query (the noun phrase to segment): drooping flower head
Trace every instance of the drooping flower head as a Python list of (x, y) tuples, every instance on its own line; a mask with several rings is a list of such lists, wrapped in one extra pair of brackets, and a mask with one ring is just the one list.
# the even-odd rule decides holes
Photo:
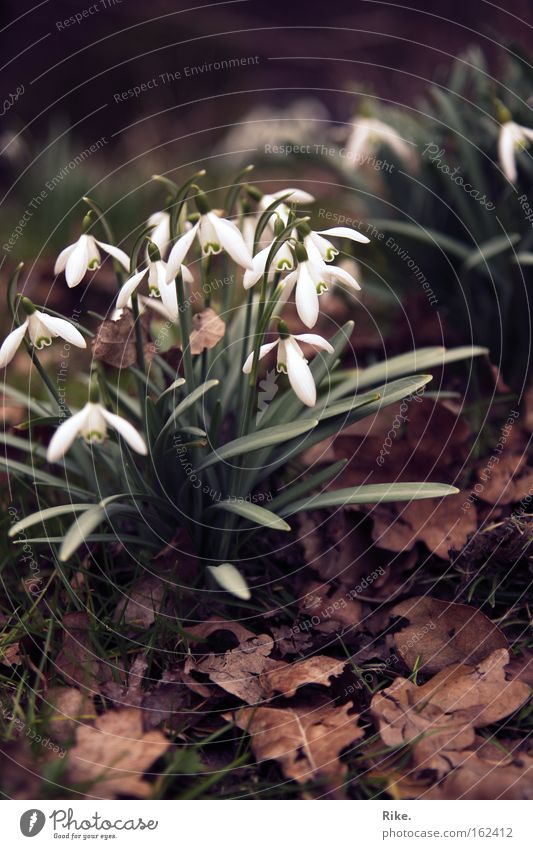
[(7, 336), (0, 349), (0, 368), (7, 366), (14, 356), (27, 333), (31, 344), (38, 350), (52, 344), (52, 339), (59, 337), (76, 346), (82, 348), (86, 348), (86, 341), (78, 330), (68, 321), (45, 313), (36, 309), (29, 299), (25, 297), (21, 299), (21, 304), (26, 314), (26, 318), (24, 322)]
[[(75, 243), (62, 250), (55, 263), (54, 270), (55, 275), (65, 272), (66, 281), (69, 288), (77, 286), (83, 279), (88, 270), (99, 269), (101, 262), (100, 248), (117, 260), (127, 272), (130, 267), (130, 260), (126, 253), (117, 247), (100, 241), (85, 231)], [(89, 213), (84, 217), (84, 230), (91, 225), (91, 217)]]

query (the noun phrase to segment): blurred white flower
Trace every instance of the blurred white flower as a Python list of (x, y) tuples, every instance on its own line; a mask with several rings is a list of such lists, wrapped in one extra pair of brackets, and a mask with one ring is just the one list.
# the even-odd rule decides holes
[[(333, 353), (333, 348), (327, 340), (316, 334), (305, 334), (291, 335), (283, 329), (284, 323), (280, 322), (280, 336), (276, 341), (262, 345), (259, 351), (260, 360), (278, 345), (277, 370), (287, 374), (291, 387), (301, 402), (306, 405), (312, 407), (316, 402), (316, 388), (313, 376), (298, 342), (303, 342), (309, 344), (317, 349)], [(251, 372), (253, 361), (253, 351), (247, 358), (243, 367), (243, 372), (247, 374)]]
[(516, 152), (527, 147), (530, 141), (533, 141), (533, 129), (528, 128), (518, 124), (513, 121), (506, 121), (501, 126), (498, 142), (498, 153), (501, 167), (508, 180), (514, 183), (517, 179)]
[(380, 146), (387, 146), (408, 168), (415, 169), (417, 164), (416, 156), (412, 144), (405, 140), (395, 128), (381, 120), (369, 117), (356, 118), (351, 125), (351, 131), (347, 141), (343, 158), (349, 167), (363, 164), (371, 158)]
[(208, 566), (209, 571), (216, 582), (225, 590), (240, 599), (248, 600), (252, 597), (248, 586), (245, 580), (238, 570), (230, 563), (225, 563), (217, 566)]
[(151, 215), (147, 221), (147, 225), (153, 228), (150, 234), (150, 239), (158, 248), (162, 257), (164, 256), (170, 243), (170, 214), (165, 211), (159, 211)]
[(99, 247), (114, 258), (129, 272), (130, 260), (126, 253), (119, 248), (97, 240), (92, 235), (82, 234), (76, 242), (66, 248), (59, 254), (54, 267), (54, 274), (65, 272), (66, 282), (69, 287), (75, 287), (82, 281), (87, 271), (96, 269), (100, 267), (101, 258)]
[(7, 336), (0, 349), (0, 368), (7, 366), (22, 343), (23, 339), (27, 332), (32, 345), (39, 350), (51, 344), (53, 338), (60, 337), (66, 341), (80, 348), (86, 348), (86, 341), (78, 330), (67, 320), (52, 316), (35, 309), (31, 303), (24, 299), (27, 311), (32, 310), (27, 316), (24, 322)]
[(65, 420), (56, 431), (49, 445), (47, 452), (47, 462), (57, 462), (69, 449), (77, 436), (82, 436), (87, 443), (102, 443), (106, 437), (108, 424), (114, 428), (136, 452), (143, 455), (147, 454), (146, 444), (140, 434), (131, 424), (121, 417), (111, 413), (100, 403), (89, 401), (81, 410)]

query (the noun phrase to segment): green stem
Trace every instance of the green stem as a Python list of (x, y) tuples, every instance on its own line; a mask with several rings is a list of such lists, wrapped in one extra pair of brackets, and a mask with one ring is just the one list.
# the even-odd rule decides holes
[(131, 297), (135, 331), (136, 347), (137, 360), (138, 366), (142, 373), (146, 375), (146, 370), (144, 354), (144, 347), (142, 333), (142, 326), (140, 318), (139, 306), (137, 293), (135, 291)]
[(188, 391), (191, 392), (194, 388), (194, 374), (191, 350), (190, 349), (190, 341), (191, 327), (190, 304), (185, 294), (184, 283), (181, 273), (176, 276), (175, 282), (177, 293), (178, 307), (182, 347), (183, 364)]
[(49, 376), (39, 360), (36, 350), (36, 348), (26, 341), (25, 342), (26, 349), (43, 382), (57, 405), (59, 411), (65, 411), (68, 415), (72, 415), (69, 409), (66, 405), (60, 398), (57, 389), (52, 382)]

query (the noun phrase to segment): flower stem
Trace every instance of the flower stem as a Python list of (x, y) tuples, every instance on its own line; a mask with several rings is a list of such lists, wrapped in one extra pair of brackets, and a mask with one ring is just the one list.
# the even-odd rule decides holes
[(135, 331), (136, 347), (137, 361), (139, 369), (146, 375), (146, 370), (144, 354), (144, 347), (142, 335), (142, 326), (140, 316), (138, 300), (138, 296), (136, 292), (133, 292), (131, 298)]

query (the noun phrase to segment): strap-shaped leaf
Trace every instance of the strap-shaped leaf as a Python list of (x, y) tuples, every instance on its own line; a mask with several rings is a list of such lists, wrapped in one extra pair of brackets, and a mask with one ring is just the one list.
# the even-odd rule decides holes
[(209, 380), (197, 387), (179, 403), (167, 420), (159, 435), (158, 440), (162, 439), (164, 435), (170, 431), (173, 425), (179, 418), (183, 414), (190, 408), (208, 391), (219, 384), (219, 380)]
[(100, 504), (92, 507), (75, 520), (65, 535), (59, 553), (59, 559), (64, 562), (68, 560), (75, 552), (80, 545), (87, 541), (87, 537), (103, 522), (108, 520), (112, 514), (121, 513), (130, 513), (139, 514), (136, 507), (115, 503), (104, 506)]
[(300, 421), (279, 425), (261, 430), (246, 436), (238, 438), (222, 446), (207, 456), (198, 466), (198, 470), (202, 470), (216, 463), (241, 454), (246, 454), (261, 448), (274, 445), (284, 444), (315, 428), (318, 423), (317, 419), (306, 419)]
[(75, 512), (82, 512), (94, 507), (94, 502), (87, 502), (83, 503), (67, 504), (44, 509), (27, 516), (16, 523), (9, 529), (8, 534), (9, 538), (15, 536), (22, 531), (36, 524), (45, 522), (50, 519), (60, 516)]
[(300, 511), (331, 507), (346, 506), (352, 504), (381, 503), (416, 500), (445, 497), (460, 492), (457, 488), (449, 485), (434, 483), (421, 482), (417, 483), (401, 483), (364, 485), (336, 490), (305, 498), (288, 505), (280, 511), (283, 516), (288, 516)]
[(214, 510), (222, 510), (239, 516), (255, 524), (276, 530), (287, 531), (291, 530), (290, 525), (272, 511), (250, 502), (237, 500), (235, 501), (221, 501), (214, 504), (209, 507), (207, 512)]

